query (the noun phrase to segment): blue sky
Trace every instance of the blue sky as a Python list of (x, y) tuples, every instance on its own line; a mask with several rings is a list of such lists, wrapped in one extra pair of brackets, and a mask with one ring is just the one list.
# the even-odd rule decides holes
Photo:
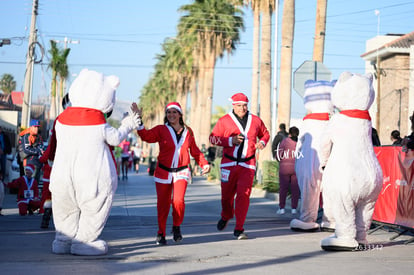
[[(161, 53), (161, 45), (165, 38), (176, 36), (176, 26), (181, 14), (177, 11), (180, 6), (193, 2), (188, 0), (166, 0), (162, 1), (110, 0), (39, 0), (39, 15), (37, 19), (38, 42), (44, 46), (46, 53), (50, 49), (50, 39), (63, 41), (65, 37), (73, 41), (79, 41), (79, 44), (67, 43), (71, 50), (68, 60), (72, 80), (83, 67), (120, 77), (121, 84), (117, 92), (118, 99), (125, 101), (137, 101), (141, 90), (152, 73), (156, 55)], [(379, 22), (379, 34), (396, 33), (404, 34), (414, 30), (414, 1), (404, 0), (329, 0), (328, 8), (324, 63), (327, 68), (331, 70), (333, 79), (337, 78), (342, 71), (363, 73), (365, 64), (360, 55), (364, 53), (366, 40), (377, 36)], [(31, 0), (0, 0), (0, 38), (12, 38), (12, 44), (0, 47), (0, 75), (11, 73), (17, 82), (17, 90), (23, 90), (25, 69), (25, 56), (27, 48), (31, 17)], [(252, 41), (253, 32), (252, 13), (250, 9), (245, 9), (245, 31), (241, 35), (241, 42), (234, 54), (217, 62), (215, 78), (213, 104), (223, 106), (229, 105), (228, 98), (235, 92), (245, 92), (249, 97), (251, 93)], [(312, 59), (316, 9), (316, 0), (296, 0), (296, 19), (293, 56), (293, 71), (305, 61)], [(47, 95), (50, 89), (51, 71), (47, 67), (50, 58), (46, 55), (43, 59), (44, 65), (35, 65), (33, 88), (33, 98)], [(292, 95), (292, 117), (297, 118), (305, 115), (301, 97), (293, 90)], [(281, 26), (283, 1), (279, 3), (279, 35)], [(375, 10), (380, 10), (379, 16), (375, 15)], [(280, 50), (280, 44), (275, 49)]]

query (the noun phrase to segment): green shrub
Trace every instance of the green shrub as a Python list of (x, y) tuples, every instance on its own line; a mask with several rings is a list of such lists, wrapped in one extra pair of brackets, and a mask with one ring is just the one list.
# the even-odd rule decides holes
[(208, 180), (211, 181), (220, 180), (220, 170), (221, 158), (215, 158), (214, 162), (212, 163), (210, 173), (208, 175)]
[(279, 172), (278, 174), (279, 168), (279, 162), (275, 161), (264, 161), (263, 164), (263, 180), (262, 178), (263, 189), (270, 192), (279, 192)]

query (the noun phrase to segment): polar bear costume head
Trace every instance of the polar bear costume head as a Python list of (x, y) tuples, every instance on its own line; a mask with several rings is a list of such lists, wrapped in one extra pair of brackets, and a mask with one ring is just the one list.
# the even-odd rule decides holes
[(69, 90), (69, 96), (72, 107), (80, 107), (96, 109), (101, 111), (105, 114), (112, 111), (116, 100), (116, 90), (120, 83), (119, 78), (115, 76), (106, 76), (100, 73), (86, 69), (83, 69), (78, 76), (73, 82)]
[(333, 109), (333, 106), (331, 102), (331, 91), (334, 86), (336, 81), (319, 81), (309, 80), (305, 82), (305, 86), (304, 103), (306, 109), (308, 113), (332, 113)]
[(373, 79), (372, 74), (360, 75), (362, 74), (354, 74), (349, 72), (345, 72), (340, 75), (337, 82), (332, 91), (332, 102), (334, 106), (340, 110), (350, 110), (354, 109), (363, 110), (368, 110), (372, 104), (375, 97), (375, 93), (372, 84)]

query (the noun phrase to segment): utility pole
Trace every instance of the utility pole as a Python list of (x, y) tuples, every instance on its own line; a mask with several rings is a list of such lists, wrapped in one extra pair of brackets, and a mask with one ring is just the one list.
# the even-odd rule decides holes
[[(377, 86), (377, 92), (376, 99), (377, 103), (376, 124), (376, 129), (378, 133), (379, 137), (380, 136), (381, 130), (381, 122), (380, 124), (381, 116), (381, 88), (380, 84), (381, 78), (381, 64), (380, 66), (381, 59), (379, 56), (379, 51), (378, 53), (379, 46), (377, 46), (376, 55), (376, 66)], [(375, 10), (375, 14), (377, 17), (377, 38), (379, 38), (380, 24), (380, 12), (379, 10)]]
[(279, 4), (279, 0), (275, 0), (275, 13), (274, 11), (275, 17), (274, 39), (274, 53), (273, 74), (273, 87), (272, 116), (272, 127), (271, 140), (274, 138), (278, 130), (277, 123), (277, 99), (278, 101), (277, 94), (277, 83), (278, 61), (278, 31), (279, 23), (278, 25)]
[(28, 50), (26, 58), (26, 70), (24, 88), (24, 96), (23, 100), (22, 109), (21, 128), (27, 128), (30, 124), (31, 100), (33, 77), (33, 70), (34, 60), (35, 46), (37, 39), (36, 31), (37, 33), (36, 26), (36, 17), (38, 14), (38, 0), (33, 0), (32, 13), (30, 32), (29, 37)]
[(323, 63), (325, 39), (326, 27), (327, 1), (329, 0), (317, 0), (316, 23), (315, 31), (314, 46), (313, 57), (313, 61), (317, 61)]

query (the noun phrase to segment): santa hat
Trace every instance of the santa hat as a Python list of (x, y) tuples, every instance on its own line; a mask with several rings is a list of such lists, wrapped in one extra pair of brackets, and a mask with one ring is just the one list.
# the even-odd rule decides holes
[(32, 172), (33, 174), (35, 170), (35, 168), (33, 164), (28, 164), (25, 166), (25, 170), (28, 170)]
[(168, 104), (167, 105), (165, 109), (166, 112), (169, 109), (175, 109), (182, 114), (182, 110), (180, 104), (177, 102), (172, 102)]
[(232, 103), (233, 105), (240, 104), (247, 104), (249, 102), (248, 98), (245, 94), (241, 93), (237, 93), (233, 95), (229, 100), (233, 102)]

